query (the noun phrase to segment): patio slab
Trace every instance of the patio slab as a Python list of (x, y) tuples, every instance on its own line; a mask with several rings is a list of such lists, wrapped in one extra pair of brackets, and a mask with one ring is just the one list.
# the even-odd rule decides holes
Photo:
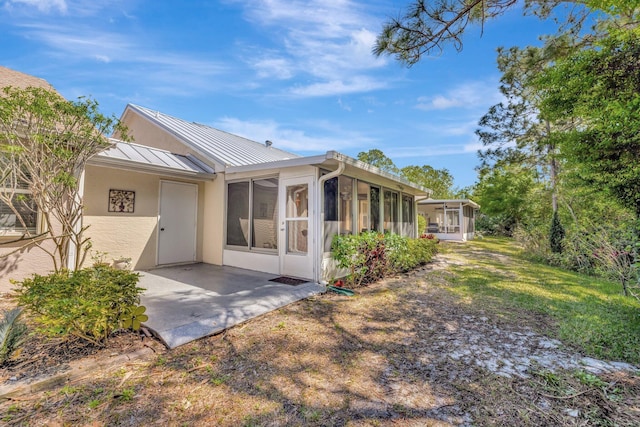
[(324, 292), (324, 286), (311, 282), (294, 286), (268, 281), (279, 276), (231, 267), (200, 263), (155, 269), (148, 271), (141, 271), (139, 286), (146, 289), (141, 297), (141, 304), (147, 308), (149, 320), (143, 324), (155, 333), (170, 349), (197, 339), (220, 332), (230, 327), (297, 301)]

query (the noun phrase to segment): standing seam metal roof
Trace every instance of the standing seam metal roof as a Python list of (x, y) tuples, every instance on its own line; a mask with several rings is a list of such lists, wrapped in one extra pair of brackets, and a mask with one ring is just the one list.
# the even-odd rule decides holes
[(185, 156), (176, 154), (163, 150), (131, 143), (127, 143), (113, 139), (109, 141), (115, 144), (112, 147), (96, 155), (96, 159), (123, 161), (132, 165), (149, 166), (180, 172), (199, 174), (213, 174), (214, 170), (204, 164), (192, 156)]
[(187, 144), (191, 146), (211, 159), (225, 166), (242, 166), (296, 158), (300, 156), (235, 135), (198, 123), (190, 122), (136, 105), (129, 104), (128, 107), (170, 132)]

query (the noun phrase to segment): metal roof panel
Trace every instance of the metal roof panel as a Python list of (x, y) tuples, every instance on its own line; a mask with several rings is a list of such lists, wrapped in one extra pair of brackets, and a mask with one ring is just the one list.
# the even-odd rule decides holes
[(239, 166), (291, 159), (301, 157), (295, 154), (264, 144), (205, 125), (193, 122), (189, 122), (169, 115), (140, 106), (130, 104), (126, 106), (167, 130), (184, 142), (201, 152), (214, 161), (226, 166)]

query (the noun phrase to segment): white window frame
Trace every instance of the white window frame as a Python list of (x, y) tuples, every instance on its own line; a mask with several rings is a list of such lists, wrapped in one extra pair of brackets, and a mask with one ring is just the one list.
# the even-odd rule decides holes
[[(14, 226), (12, 227), (3, 226), (0, 220), (0, 237), (18, 237), (26, 234), (31, 236), (39, 234), (40, 229), (40, 210), (36, 204), (36, 211), (35, 228), (23, 228), (20, 224), (19, 220), (16, 215)], [(32, 191), (28, 189), (0, 187), (0, 193), (6, 193), (14, 195), (19, 194), (27, 194), (31, 195)], [(0, 201), (0, 203), (5, 204), (4, 201)], [(7, 215), (13, 215), (12, 213)]]

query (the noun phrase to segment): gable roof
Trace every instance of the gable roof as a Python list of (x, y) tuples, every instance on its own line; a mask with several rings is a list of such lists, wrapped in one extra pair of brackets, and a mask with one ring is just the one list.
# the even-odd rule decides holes
[(226, 167), (249, 165), (298, 158), (298, 155), (263, 144), (198, 123), (186, 121), (166, 114), (133, 104), (128, 104), (123, 114), (123, 118), (128, 111), (132, 111), (142, 116), (172, 134), (188, 146), (209, 159)]
[(164, 175), (185, 176), (208, 179), (213, 179), (215, 175), (214, 170), (193, 156), (175, 154), (168, 151), (132, 143), (125, 142), (110, 138), (109, 140), (113, 145), (108, 149), (93, 156), (89, 161), (91, 165), (121, 168)]
[(36, 87), (51, 90), (57, 93), (53, 87), (46, 80), (4, 67), (5, 66), (0, 66), (0, 87), (6, 87), (10, 86), (25, 89), (29, 87)]

